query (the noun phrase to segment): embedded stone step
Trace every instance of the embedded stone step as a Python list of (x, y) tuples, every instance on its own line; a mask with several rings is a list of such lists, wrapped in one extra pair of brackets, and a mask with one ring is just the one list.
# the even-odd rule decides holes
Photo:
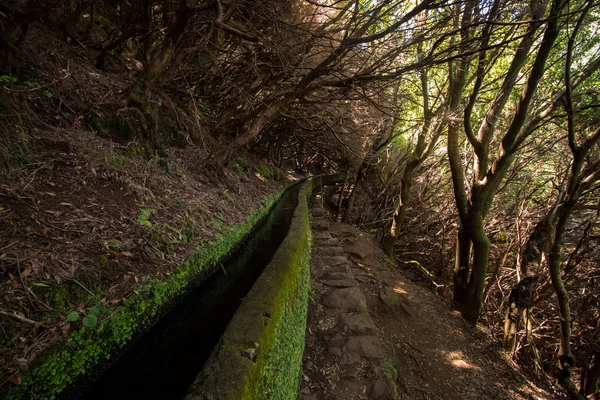
[(336, 289), (324, 295), (322, 300), (322, 304), (329, 308), (336, 309), (348, 312), (361, 312), (366, 313), (367, 309), (366, 298), (360, 289), (356, 287), (350, 287), (348, 288)]
[(318, 221), (313, 221), (312, 225), (312, 229), (314, 230), (321, 231), (327, 231), (329, 228), (329, 224), (327, 221), (323, 221), (317, 220)]
[(319, 253), (317, 254), (327, 257), (331, 257), (340, 256), (344, 254), (343, 248), (339, 247), (321, 247), (323, 248), (318, 248), (315, 250)]
[(345, 265), (349, 265), (348, 261), (346, 257), (341, 255), (337, 255), (339, 256), (325, 256), (321, 258), (322, 263), (330, 266)]
[(354, 277), (351, 273), (339, 272), (335, 272), (331, 271), (321, 275), (318, 279), (322, 281), (325, 280), (337, 280), (350, 279), (354, 279)]
[(345, 288), (352, 287), (357, 287), (358, 283), (353, 279), (344, 279), (340, 280), (326, 280), (322, 282), (325, 285), (331, 287)]
[(320, 207), (311, 209), (311, 214), (312, 212), (313, 217), (319, 217), (326, 216), (326, 213), (324, 209), (319, 206)]
[(345, 314), (339, 319), (338, 327), (342, 332), (347, 333), (357, 334), (364, 335), (375, 335), (376, 331), (376, 328), (372, 320), (368, 314)]
[(334, 247), (339, 246), (339, 242), (337, 239), (331, 238), (329, 239), (315, 239), (314, 242), (316, 246), (325, 247)]
[(313, 240), (329, 240), (333, 239), (329, 232), (314, 232), (312, 235)]
[(347, 351), (356, 353), (364, 357), (369, 358), (383, 358), (384, 355), (378, 338), (375, 336), (351, 336), (348, 340), (344, 348)]

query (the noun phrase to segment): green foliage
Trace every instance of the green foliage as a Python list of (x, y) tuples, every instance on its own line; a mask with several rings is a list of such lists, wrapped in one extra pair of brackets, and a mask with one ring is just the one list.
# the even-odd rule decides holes
[[(102, 319), (98, 318), (105, 312), (101, 302), (89, 309), (80, 326), (65, 342), (43, 354), (22, 377), (21, 385), (9, 387), (8, 399), (25, 399), (34, 398), (53, 399), (79, 377), (87, 372), (94, 365), (115, 355), (137, 333), (150, 327), (166, 305), (175, 300), (184, 292), (186, 287), (212, 271), (218, 266), (221, 259), (227, 256), (234, 247), (272, 207), (280, 195), (265, 198), (262, 206), (242, 223), (231, 228), (214, 242), (199, 246), (193, 256), (164, 281), (150, 277), (144, 277), (136, 289), (138, 293), (128, 297), (121, 306), (110, 309), (110, 316)], [(71, 312), (67, 318), (75, 319), (76, 312)], [(146, 221), (152, 212), (144, 211)]]
[(6, 75), (0, 75), (0, 83), (2, 84), (6, 84), (15, 83), (19, 80), (17, 78), (12, 76)]
[(94, 314), (90, 314), (83, 318), (83, 325), (89, 328), (93, 327), (97, 324), (98, 320), (98, 317)]
[(154, 210), (152, 209), (145, 208), (141, 208), (138, 216), (138, 220), (137, 220), (140, 225), (143, 226), (147, 227), (151, 229), (153, 228), (153, 226), (149, 219), (151, 215)]
[(80, 316), (79, 315), (76, 311), (73, 311), (67, 315), (66, 319), (70, 322), (74, 322), (78, 320), (79, 320)]
[(256, 170), (263, 178), (271, 180), (278, 180), (280, 179), (282, 175), (282, 171), (278, 167), (259, 163), (255, 168), (257, 169)]
[(177, 168), (176, 163), (174, 160), (169, 160), (165, 167), (165, 174), (169, 176), (171, 176), (175, 175), (179, 177), (184, 177), (185, 173), (181, 169)]

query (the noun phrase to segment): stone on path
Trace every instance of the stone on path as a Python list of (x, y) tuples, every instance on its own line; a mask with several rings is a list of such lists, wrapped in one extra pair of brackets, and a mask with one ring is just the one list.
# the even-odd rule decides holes
[(322, 302), (324, 305), (330, 308), (337, 309), (350, 312), (354, 311), (363, 312), (367, 312), (366, 298), (360, 289), (356, 287), (349, 287), (351, 288), (336, 289), (324, 295)]

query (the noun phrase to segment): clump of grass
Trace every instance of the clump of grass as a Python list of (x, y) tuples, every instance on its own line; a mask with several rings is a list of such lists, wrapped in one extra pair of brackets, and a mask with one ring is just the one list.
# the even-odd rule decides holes
[(278, 167), (261, 163), (260, 163), (255, 167), (257, 171), (263, 178), (271, 180), (278, 180), (280, 179), (282, 175), (282, 171)]

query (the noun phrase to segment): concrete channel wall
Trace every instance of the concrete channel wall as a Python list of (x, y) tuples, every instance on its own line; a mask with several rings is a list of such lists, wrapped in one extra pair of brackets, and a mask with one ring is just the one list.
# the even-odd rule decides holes
[(188, 391), (185, 400), (292, 399), (297, 398), (304, 346), (308, 300), (310, 285), (310, 262), (311, 243), (308, 201), (314, 189), (343, 180), (343, 173), (308, 179), (299, 190), (297, 207), (294, 213), (288, 233), (277, 251), (230, 322), (220, 342)]

